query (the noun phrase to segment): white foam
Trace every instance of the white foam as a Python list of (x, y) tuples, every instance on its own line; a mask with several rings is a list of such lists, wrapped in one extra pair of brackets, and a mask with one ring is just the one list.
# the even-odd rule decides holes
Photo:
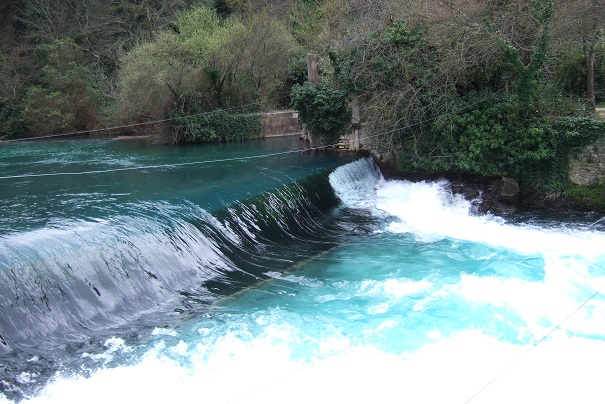
[(471, 213), (471, 204), (459, 195), (452, 195), (447, 188), (447, 182), (426, 182), (414, 183), (407, 181), (388, 181), (377, 184), (375, 207), (398, 219), (391, 222), (386, 230), (396, 233), (412, 233), (420, 239), (429, 241), (444, 238), (449, 238), (487, 244), (496, 247), (511, 249), (524, 254), (541, 254), (558, 256), (571, 255), (580, 255), (593, 259), (605, 254), (605, 234), (589, 230), (581, 231), (545, 229), (527, 226), (506, 224), (503, 220), (489, 215), (476, 216)]
[(364, 158), (340, 167), (333, 171), (329, 176), (329, 181), (337, 196), (345, 206), (351, 207), (362, 208), (371, 207), (373, 198), (375, 194), (375, 189), (378, 184), (383, 181), (382, 175), (371, 158)]
[[(291, 359), (292, 353), (286, 341), (267, 337), (250, 342), (228, 337), (214, 347), (207, 360), (197, 359), (195, 352), (191, 353), (192, 365), (188, 368), (165, 356), (149, 355), (139, 364), (134, 366), (100, 370), (87, 379), (83, 378), (57, 380), (45, 388), (40, 396), (27, 402), (34, 403), (76, 403), (92, 401), (102, 403), (152, 402), (275, 403), (287, 402), (292, 403), (325, 402), (438, 403), (465, 402), (478, 393), (472, 403), (596, 402), (602, 397), (601, 374), (596, 368), (605, 357), (605, 342), (568, 337), (560, 333), (528, 352), (531, 347), (504, 343), (477, 330), (462, 331), (448, 338), (440, 338), (434, 330), (435, 341), (409, 354), (397, 356), (370, 345), (348, 347), (348, 342), (340, 337), (324, 339), (330, 352), (341, 351), (314, 363)], [(503, 373), (517, 358), (523, 358), (507, 371)]]
[(585, 256), (591, 259), (605, 255), (605, 233), (588, 230), (582, 231), (542, 229), (536, 227), (506, 224), (502, 219), (488, 215), (479, 216), (473, 215), (471, 203), (460, 195), (452, 194), (447, 181), (424, 182), (416, 182), (392, 180), (385, 181), (371, 159), (362, 159), (336, 169), (330, 176), (330, 183), (345, 206), (365, 209), (384, 219), (386, 214), (394, 218), (384, 230), (394, 233), (412, 233), (420, 240), (431, 241), (447, 238), (476, 242), (514, 250), (523, 254), (577, 255)]
[(177, 332), (173, 329), (165, 327), (157, 327), (153, 329), (152, 334), (152, 335), (156, 336), (161, 335), (172, 336), (176, 336)]
[(88, 358), (92, 359), (96, 361), (101, 361), (107, 364), (114, 358), (116, 354), (121, 354), (131, 352), (132, 348), (128, 346), (124, 340), (116, 337), (112, 337), (105, 341), (103, 345), (106, 351), (98, 354), (83, 353), (82, 356), (84, 358)]

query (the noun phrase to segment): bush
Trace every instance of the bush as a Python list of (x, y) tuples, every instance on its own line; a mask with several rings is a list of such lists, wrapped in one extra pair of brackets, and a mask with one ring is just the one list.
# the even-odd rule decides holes
[(346, 94), (342, 91), (338, 90), (331, 86), (326, 84), (317, 84), (305, 83), (302, 85), (296, 85), (292, 88), (291, 97), (293, 108), (299, 111), (302, 122), (306, 124), (311, 133), (324, 137), (326, 141), (331, 142), (335, 140), (344, 132), (351, 122), (351, 111), (346, 102)]
[(21, 113), (21, 109), (19, 106), (12, 104), (6, 104), (0, 108), (0, 138), (4, 137), (11, 138), (22, 136), (26, 133), (26, 125)]
[(90, 69), (83, 65), (84, 51), (73, 40), (65, 39), (55, 41), (49, 44), (39, 45), (36, 49), (36, 54), (41, 67), (36, 78), (36, 84), (30, 86), (25, 99), (25, 116), (30, 134), (39, 135), (51, 132), (92, 129), (98, 122), (99, 109), (103, 101), (99, 90), (95, 87), (92, 73)]
[(568, 188), (565, 193), (565, 196), (571, 198), (575, 207), (581, 209), (592, 210), (605, 211), (605, 184), (601, 184), (597, 185), (587, 186), (574, 185)]
[(239, 141), (259, 138), (262, 133), (262, 123), (259, 114), (231, 114), (223, 110), (217, 110), (209, 113), (192, 116), (174, 116), (173, 121), (176, 134), (175, 138), (188, 143), (202, 143), (222, 141)]
[(457, 139), (455, 167), (462, 172), (483, 175), (504, 175), (513, 176), (524, 182), (526, 186), (546, 188), (567, 183), (568, 157), (573, 148), (585, 145), (605, 133), (605, 122), (588, 118), (567, 118), (551, 120), (537, 115), (530, 115), (511, 99), (492, 95), (486, 97), (481, 104), (453, 116), (454, 132)]

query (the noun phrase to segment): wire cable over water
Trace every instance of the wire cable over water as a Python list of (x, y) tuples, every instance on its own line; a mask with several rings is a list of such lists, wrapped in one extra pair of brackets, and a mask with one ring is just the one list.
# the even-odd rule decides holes
[(511, 369), (516, 365), (540, 344), (546, 340), (550, 335), (558, 329), (568, 320), (573, 316), (589, 302), (602, 292), (605, 288), (604, 284), (586, 300), (567, 316), (554, 327), (534, 344), (506, 367), (465, 402), (469, 403), (477, 397), (490, 386)]
[[(233, 157), (222, 159), (204, 160), (191, 162), (164, 164), (150, 165), (131, 167), (127, 167), (98, 170), (92, 170), (77, 172), (60, 172), (50, 173), (24, 174), (0, 176), (0, 180), (43, 177), (66, 176), (72, 176), (109, 173), (115, 172), (171, 168), (186, 166), (209, 164), (222, 162), (239, 161), (244, 161), (252, 159), (257, 159), (273, 157), (277, 156), (325, 149), (337, 146), (338, 142), (332, 144), (324, 145), (295, 150), (289, 150), (281, 152), (269, 153), (249, 156)], [(421, 124), (426, 122), (420, 122), (418, 123), (386, 131), (372, 135), (366, 136), (359, 139), (369, 139), (391, 133)]]
[[(209, 111), (185, 116), (177, 118), (168, 118), (148, 121), (137, 123), (121, 125), (110, 127), (101, 128), (68, 132), (23, 138), (1, 140), (0, 144), (7, 143), (14, 143), (33, 140), (39, 140), (64, 137), (95, 134), (96, 133), (115, 131), (121, 129), (127, 129), (169, 122), (182, 118), (188, 118), (202, 116), (211, 114), (217, 111)], [(253, 106), (257, 106), (259, 102), (255, 102), (237, 107), (222, 109), (220, 110), (225, 112), (241, 110)], [(287, 97), (283, 96), (276, 99), (276, 101)]]

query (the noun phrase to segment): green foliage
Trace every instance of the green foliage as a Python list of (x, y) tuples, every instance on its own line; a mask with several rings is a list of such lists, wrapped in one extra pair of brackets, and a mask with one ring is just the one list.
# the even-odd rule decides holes
[(122, 68), (118, 76), (120, 87), (119, 100), (123, 116), (132, 121), (155, 119), (163, 119), (167, 117), (176, 99), (194, 85), (193, 73), (194, 67), (189, 62), (188, 52), (183, 48), (182, 40), (175, 34), (170, 32), (164, 32), (156, 37), (155, 41), (147, 43), (135, 48), (122, 59)]
[(586, 97), (586, 75), (585, 58), (582, 49), (578, 48), (575, 48), (560, 56), (557, 60), (555, 65), (553, 78), (555, 83), (563, 92), (579, 97)]
[(589, 143), (605, 132), (605, 122), (586, 118), (545, 119), (536, 114), (528, 115), (527, 111), (521, 111), (519, 105), (512, 100), (494, 95), (474, 94), (461, 103), (462, 111), (453, 116), (453, 132), (457, 139), (455, 163), (452, 168), (468, 173), (487, 175), (507, 175), (516, 177), (531, 187), (547, 187), (553, 184), (564, 184), (567, 180), (567, 159), (572, 149)]
[(564, 193), (564, 195), (572, 199), (574, 207), (581, 209), (592, 210), (605, 211), (605, 184), (600, 184), (596, 185), (588, 186), (573, 185), (568, 187)]
[[(292, 103), (290, 98), (291, 94), (291, 89), (296, 85), (301, 85), (306, 82), (308, 73), (307, 71), (306, 56), (302, 51), (298, 50), (291, 53), (285, 72), (276, 86), (275, 91), (275, 96), (279, 99), (278, 108), (289, 108)], [(318, 74), (322, 74), (321, 69)]]
[(522, 108), (531, 108), (538, 98), (540, 93), (540, 83), (539, 78), (548, 55), (548, 44), (550, 40), (549, 26), (552, 20), (554, 6), (552, 0), (545, 0), (543, 1), (531, 1), (530, 3), (535, 15), (534, 19), (539, 23), (537, 40), (529, 55), (529, 63), (524, 63), (522, 53), (524, 50), (520, 47), (514, 45), (504, 37), (500, 37), (499, 41), (504, 50), (504, 54), (511, 66), (516, 76), (516, 80), (514, 86), (518, 102), (522, 105)]
[(26, 133), (26, 123), (22, 116), (22, 112), (20, 107), (10, 103), (0, 107), (0, 138), (4, 137), (11, 138), (19, 137)]
[(215, 11), (204, 7), (195, 7), (187, 11), (180, 13), (175, 20), (174, 24), (177, 29), (179, 38), (183, 41), (184, 48), (189, 52), (193, 62), (197, 64), (205, 65), (209, 56), (213, 53), (223, 49), (234, 33), (237, 29), (242, 29), (241, 23), (235, 19), (225, 20), (221, 19)]
[(239, 107), (243, 110), (250, 110), (249, 105), (268, 107), (268, 101), (281, 83), (280, 78), (286, 74), (290, 54), (294, 47), (293, 39), (283, 24), (266, 14), (259, 14), (248, 18), (245, 22), (235, 17), (224, 20), (212, 9), (198, 6), (179, 14), (174, 23), (177, 32), (165, 31), (158, 35), (155, 40), (134, 49), (123, 60), (123, 67), (120, 73), (121, 93), (120, 97), (125, 115), (137, 119), (148, 117), (163, 119), (175, 108), (178, 100), (186, 100), (177, 107), (183, 112)]
[(218, 15), (223, 18), (228, 18), (233, 12), (232, 8), (228, 2), (229, 1), (223, 0), (214, 0), (213, 3), (213, 7)]
[(23, 118), (22, 111), (18, 94), (19, 94), (20, 86), (15, 73), (15, 66), (6, 56), (0, 53), (0, 77), (3, 77), (0, 81), (0, 138), (5, 137), (17, 137), (23, 135), (27, 129)]
[(595, 71), (595, 97), (597, 103), (601, 103), (605, 102), (605, 40), (598, 45), (596, 54)]
[(321, 32), (322, 32), (326, 24), (326, 16), (321, 7), (320, 1), (296, 1), (294, 11), (291, 17), (292, 31), (294, 37), (298, 43), (311, 50), (317, 42)]
[(524, 119), (516, 105), (508, 100), (490, 100), (489, 105), (473, 109), (454, 117), (455, 132), (458, 136), (458, 142), (457, 165), (462, 171), (467, 172), (488, 175), (510, 175), (518, 177), (527, 173), (528, 166), (537, 167), (544, 165), (546, 161), (553, 158), (555, 151), (554, 144), (555, 134), (539, 119)]
[[(388, 132), (387, 136), (372, 139), (374, 146), (383, 152), (394, 153), (407, 167), (420, 165), (437, 169), (443, 165), (442, 156), (449, 155), (451, 146), (446, 132), (430, 124), (446, 111), (451, 98), (452, 84), (447, 76), (439, 72), (438, 67), (441, 61), (441, 53), (429, 41), (427, 29), (423, 24), (413, 21), (399, 20), (384, 29), (375, 31), (368, 35), (360, 36), (354, 33), (343, 41), (346, 45), (331, 49), (329, 54), (338, 84), (349, 92), (362, 94), (365, 115), (373, 133)], [(440, 156), (438, 161), (434, 156)]]
[(393, 24), (386, 29), (383, 35), (383, 40), (388, 43), (399, 47), (408, 46), (417, 46), (424, 37), (425, 33), (419, 24), (415, 24), (409, 27), (407, 20), (403, 19), (393, 23)]
[(293, 107), (300, 112), (301, 120), (305, 123), (312, 134), (324, 136), (328, 141), (332, 141), (342, 134), (351, 122), (351, 112), (346, 102), (346, 93), (326, 84), (316, 84), (306, 83), (302, 85), (297, 85), (292, 88), (291, 98)]
[(426, 40), (425, 32), (421, 24), (411, 24), (404, 20), (400, 20), (392, 26), (381, 32), (374, 32), (370, 37), (350, 37), (348, 46), (331, 49), (329, 55), (338, 83), (349, 92), (371, 92), (376, 93), (387, 90), (401, 91), (406, 86), (423, 87), (429, 90), (436, 60), (428, 56), (434, 54), (433, 50)]
[(212, 112), (193, 116), (189, 115), (183, 116), (174, 115), (173, 119), (176, 136), (188, 143), (199, 143), (223, 141), (240, 141), (259, 138), (262, 133), (262, 123), (259, 114), (232, 114), (222, 110), (216, 110)]
[[(76, 0), (54, 1), (22, 0), (7, 5), (3, 18), (3, 49), (13, 64), (10, 74), (6, 74), (0, 65), (0, 105), (4, 86), (20, 98), (11, 102), (27, 120), (30, 135), (41, 134), (49, 132), (96, 127), (99, 121), (104, 121), (102, 125), (113, 126), (128, 116), (118, 113), (112, 116), (106, 112), (115, 110), (117, 69), (121, 66), (118, 59), (136, 44), (144, 42), (170, 23), (176, 11), (190, 4), (192, 0), (113, 0), (108, 2), (99, 0)], [(42, 105), (48, 100), (50, 105)], [(56, 116), (66, 114), (61, 119)], [(47, 117), (49, 126), (45, 127)]]
[(42, 66), (37, 77), (37, 84), (30, 87), (27, 93), (25, 104), (25, 115), (30, 133), (36, 135), (59, 131), (85, 129), (94, 126), (97, 121), (98, 107), (102, 101), (99, 91), (91, 85), (92, 71), (82, 64), (83, 50), (70, 39), (65, 39), (38, 46), (36, 52), (38, 62)]

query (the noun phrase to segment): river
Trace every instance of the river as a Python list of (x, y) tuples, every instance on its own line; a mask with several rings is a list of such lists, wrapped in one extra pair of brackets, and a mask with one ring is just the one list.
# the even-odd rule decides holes
[(471, 402), (475, 403), (598, 402), (602, 397), (600, 365), (605, 358), (605, 298), (599, 293), (605, 285), (605, 228), (597, 215), (545, 217), (535, 213), (504, 218), (476, 213), (471, 203), (452, 193), (447, 181), (417, 182), (385, 180), (371, 159), (326, 152), (299, 152), (297, 139), (285, 138), (254, 142), (184, 147), (150, 146), (139, 140), (84, 140), (1, 145), (0, 155), (0, 402), (64, 403), (199, 402), (223, 403), (390, 402)]

